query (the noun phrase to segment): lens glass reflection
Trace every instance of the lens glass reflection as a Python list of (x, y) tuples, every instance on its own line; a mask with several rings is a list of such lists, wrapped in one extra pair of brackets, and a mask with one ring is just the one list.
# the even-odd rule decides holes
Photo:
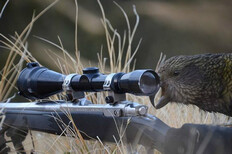
[(158, 84), (156, 81), (156, 79), (154, 75), (150, 72), (145, 72), (141, 77), (139, 83), (141, 91), (145, 94), (151, 94), (155, 92)]

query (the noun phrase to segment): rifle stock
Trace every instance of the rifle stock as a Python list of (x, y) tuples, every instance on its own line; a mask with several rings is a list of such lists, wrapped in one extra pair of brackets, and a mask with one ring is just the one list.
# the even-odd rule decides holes
[[(162, 152), (166, 134), (170, 127), (165, 124), (160, 120), (154, 116), (147, 114), (143, 116), (123, 116), (125, 114), (121, 114), (122, 116), (116, 115), (110, 115), (110, 114), (120, 110), (123, 113), (126, 105), (121, 104), (121, 106), (114, 106), (106, 104), (104, 105), (95, 105), (91, 104), (87, 105), (82, 105), (65, 102), (46, 102), (38, 103), (11, 103), (5, 104), (4, 111), (6, 118), (4, 122), (5, 126), (15, 127), (24, 130), (33, 130), (55, 134), (64, 135), (63, 132), (68, 126), (73, 128), (73, 125), (75, 125), (81, 134), (84, 139), (95, 139), (100, 138), (101, 141), (106, 142), (111, 142), (115, 143), (115, 137), (117, 141), (121, 140), (134, 145), (140, 144), (151, 149), (156, 149)], [(72, 117), (73, 122), (70, 122), (71, 118)], [(111, 113), (106, 115), (106, 111), (107, 112)], [(66, 106), (68, 108), (63, 108)]]

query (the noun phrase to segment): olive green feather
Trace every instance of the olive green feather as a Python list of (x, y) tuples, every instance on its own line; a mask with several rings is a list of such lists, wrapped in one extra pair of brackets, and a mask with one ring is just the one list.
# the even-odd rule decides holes
[(173, 102), (187, 104), (192, 104), (197, 106), (201, 109), (211, 112), (219, 112), (227, 115), (232, 116), (232, 53), (226, 53), (222, 54), (205, 54), (189, 56), (176, 56), (169, 59), (160, 64), (158, 68), (158, 74), (160, 75), (162, 92), (162, 97), (156, 106), (156, 108), (160, 108), (165, 105), (169, 102)]

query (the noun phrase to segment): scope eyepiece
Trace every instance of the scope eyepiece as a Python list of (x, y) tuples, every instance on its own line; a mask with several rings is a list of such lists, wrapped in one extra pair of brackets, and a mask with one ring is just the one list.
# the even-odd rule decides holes
[(114, 73), (106, 75), (99, 72), (98, 68), (94, 67), (88, 68), (83, 69), (83, 75), (78, 74), (64, 75), (48, 69), (44, 67), (40, 67), (38, 63), (28, 63), (26, 68), (22, 70), (19, 76), (17, 83), (18, 89), (21, 95), (28, 98), (33, 99), (40, 99), (45, 98), (63, 91), (69, 89), (76, 91), (89, 92), (108, 91), (112, 91), (116, 93), (131, 93), (137, 95), (142, 95), (149, 96), (154, 95), (158, 91), (159, 87), (159, 76), (152, 70), (136, 70), (129, 73)]
[(17, 81), (17, 85), (19, 92), (19, 94), (30, 99), (40, 99), (45, 98), (63, 91), (62, 90), (62, 86), (64, 79), (65, 75), (56, 72), (48, 69), (44, 67), (40, 67), (38, 63), (28, 63), (25, 69), (22, 70), (19, 76)]

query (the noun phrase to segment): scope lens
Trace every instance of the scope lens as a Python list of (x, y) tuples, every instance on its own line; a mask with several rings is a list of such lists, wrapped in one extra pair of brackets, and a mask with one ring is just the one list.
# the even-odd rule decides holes
[(158, 85), (156, 77), (150, 72), (146, 72), (140, 77), (139, 86), (141, 91), (145, 94), (151, 94), (155, 92), (157, 88), (157, 84)]

